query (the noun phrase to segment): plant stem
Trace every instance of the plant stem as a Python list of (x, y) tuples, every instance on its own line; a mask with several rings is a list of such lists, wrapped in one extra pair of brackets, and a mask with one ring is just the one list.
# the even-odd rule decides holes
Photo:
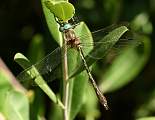
[(64, 120), (69, 120), (68, 111), (68, 103), (69, 89), (68, 75), (68, 71), (67, 56), (67, 46), (65, 38), (63, 36), (63, 40), (64, 46), (62, 50), (63, 51), (62, 54), (62, 59), (63, 67), (62, 65), (63, 71), (63, 102), (65, 109), (63, 109), (64, 111), (63, 112)]

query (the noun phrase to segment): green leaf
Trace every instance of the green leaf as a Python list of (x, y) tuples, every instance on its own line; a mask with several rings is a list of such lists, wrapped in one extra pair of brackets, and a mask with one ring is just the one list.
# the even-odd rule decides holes
[(138, 94), (140, 101), (144, 101), (139, 103), (142, 103), (138, 105), (137, 104), (135, 111), (134, 109), (134, 114), (135, 118), (140, 118), (152, 115), (154, 113), (155, 105), (154, 103), (155, 99), (155, 90), (153, 87), (153, 90), (149, 91), (149, 92), (145, 90), (147, 89), (141, 90), (140, 88), (140, 91), (136, 94)]
[[(1, 59), (0, 61), (0, 92), (0, 100), (1, 98), (0, 107), (0, 113), (3, 113), (4, 117), (8, 120), (16, 119), (21, 120), (29, 120), (29, 115), (28, 102), (25, 94), (25, 89), (24, 89), (20, 86), (19, 85), (14, 77), (2, 61)], [(11, 91), (15, 91), (13, 90), (15, 89), (21, 92), (15, 92), (18, 93), (21, 95), (18, 100), (18, 96), (15, 95), (14, 92), (12, 93)], [(10, 91), (11, 93), (9, 95), (14, 95), (14, 99), (12, 99), (12, 97), (8, 99), (8, 94)], [(8, 101), (9, 99), (12, 103), (13, 104), (9, 105), (9, 101)], [(12, 100), (16, 100), (15, 104), (14, 101)], [(17, 102), (18, 102), (18, 104), (16, 103)]]
[(61, 46), (62, 46), (63, 41), (62, 36), (59, 30), (59, 27), (55, 20), (53, 13), (50, 12), (50, 11), (46, 6), (44, 2), (47, 0), (41, 0), (42, 5), (44, 14), (46, 19), (47, 24), (50, 32), (56, 42)]
[(6, 94), (6, 98), (4, 102), (3, 100), (4, 104), (4, 109), (5, 115), (7, 119), (8, 120), (29, 120), (29, 106), (27, 97), (23, 94), (19, 92), (12, 90), (8, 90)]
[(100, 87), (103, 92), (111, 92), (116, 90), (122, 87), (127, 84), (131, 81), (132, 81), (135, 76), (137, 76), (142, 69), (146, 63), (149, 57), (150, 53), (150, 40), (145, 36), (136, 36), (138, 37), (134, 39), (137, 39), (138, 41), (142, 41), (142, 43), (140, 45), (127, 48), (121, 55), (117, 58), (116, 59), (110, 67), (104, 74), (104, 75), (101, 79), (102, 83), (100, 83)]
[(12, 89), (12, 87), (9, 81), (10, 79), (8, 75), (7, 75), (3, 69), (0, 69), (0, 96), (1, 100), (0, 105), (0, 112), (3, 112), (4, 114), (4, 104), (6, 97), (6, 92), (9, 90), (7, 89)]
[(131, 26), (133, 30), (134, 29), (136, 31), (141, 31), (143, 33), (147, 34), (151, 34), (153, 30), (153, 27), (151, 21), (150, 22), (148, 13), (143, 12), (139, 14), (132, 20)]
[(151, 116), (153, 117), (149, 117), (139, 118), (135, 120), (155, 120), (155, 117)]
[[(120, 37), (127, 31), (128, 31), (128, 28), (125, 26), (121, 26), (115, 29), (110, 32), (105, 36), (98, 41), (100, 43), (108, 43), (106, 44), (99, 44), (94, 47), (92, 51), (90, 51), (90, 53), (85, 58), (87, 62), (88, 66), (91, 66), (95, 61), (96, 63), (97, 59), (93, 59), (95, 58), (99, 58), (97, 57), (103, 58), (111, 48), (115, 45), (118, 40), (119, 42)], [(69, 76), (72, 77), (77, 74), (79, 73), (85, 69), (82, 62), (77, 66), (77, 68), (72, 72), (73, 73)], [(93, 56), (93, 58), (92, 57), (89, 56)]]
[(54, 1), (50, 0), (52, 1), (46, 0), (41, 0), (42, 6), (43, 6), (43, 10), (46, 20), (49, 30), (51, 34), (59, 45), (62, 46), (63, 42), (62, 34), (61, 34), (59, 30), (59, 26), (56, 21), (54, 16), (55, 16), (64, 21), (66, 21), (72, 18), (74, 14), (74, 6), (72, 4), (65, 1)]
[(10, 81), (10, 78), (5, 71), (1, 68), (0, 69), (0, 89), (7, 88), (12, 88)]
[(62, 108), (61, 110), (59, 106), (58, 108), (55, 104), (52, 104), (51, 108), (50, 106), (51, 109), (49, 113), (49, 120), (63, 120), (63, 113)]
[(88, 77), (86, 72), (83, 72), (79, 74), (72, 79), (70, 80), (70, 84), (73, 86), (69, 87), (71, 88), (69, 89), (73, 91), (70, 91), (70, 95), (69, 99), (70, 97), (69, 104), (69, 112), (70, 120), (73, 120), (79, 111), (83, 103), (83, 98), (86, 85), (87, 83), (88, 85)]
[(40, 60), (41, 59), (45, 56), (44, 46), (44, 42), (43, 37), (41, 34), (38, 34), (34, 35), (31, 42), (29, 47), (28, 54), (29, 58), (33, 64)]
[(23, 55), (20, 53), (16, 53), (14, 57), (14, 60), (24, 69), (25, 69), (31, 66), (32, 65), (28, 59)]
[(111, 23), (113, 23), (117, 21), (118, 21), (121, 9), (121, 7), (123, 3), (123, 1), (119, 1), (119, 2), (116, 0), (117, 1), (113, 0), (106, 0), (101, 2), (103, 2), (103, 10), (104, 12), (103, 17), (105, 22), (108, 23), (106, 22)]
[[(40, 74), (35, 67), (31, 67), (30, 69), (26, 69), (28, 67), (31, 65), (29, 60), (23, 55), (21, 53), (17, 53), (14, 58), (15, 61), (22, 67), (23, 67), (24, 70), (25, 68), (27, 72), (26, 71), (27, 75), (24, 76), (27, 77), (31, 80), (32, 78), (36, 78), (34, 80), (37, 85), (46, 93), (53, 102), (57, 104), (63, 108), (64, 107), (60, 100), (59, 100), (55, 94), (50, 88)], [(27, 82), (26, 80), (25, 82)]]
[(67, 21), (73, 17), (75, 12), (74, 6), (70, 3), (65, 1), (56, 1), (58, 2), (50, 0), (47, 0), (44, 2), (46, 6), (50, 11), (50, 12), (54, 14), (54, 16), (58, 18), (59, 20), (63, 21)]
[(99, 109), (98, 108), (98, 99), (95, 92), (93, 88), (90, 84), (87, 84), (86, 91), (85, 89), (84, 103), (82, 111), (84, 116), (86, 117), (86, 120), (92, 120), (90, 119), (94, 120), (99, 118), (101, 114)]

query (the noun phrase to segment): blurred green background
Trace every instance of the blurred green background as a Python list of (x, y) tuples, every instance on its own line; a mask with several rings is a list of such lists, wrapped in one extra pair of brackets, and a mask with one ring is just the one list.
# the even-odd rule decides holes
[[(71, 3), (75, 6), (77, 19), (85, 21), (91, 31), (94, 31), (104, 27), (112, 24), (126, 21), (130, 23), (135, 23), (134, 29), (138, 32), (147, 35), (151, 40), (151, 44), (152, 48), (150, 57), (146, 65), (140, 74), (131, 82), (127, 85), (120, 89), (114, 92), (106, 94), (110, 100), (111, 111), (106, 112), (100, 106), (100, 109), (102, 112), (100, 119), (111, 120), (132, 120), (136, 117), (155, 116), (155, 56), (154, 52), (155, 42), (155, 29), (155, 0), (72, 0)], [(14, 75), (16, 75), (22, 70), (13, 60), (15, 53), (20, 52), (28, 56), (32, 56), (36, 53), (30, 53), (33, 49), (30, 44), (32, 39), (38, 39), (43, 40), (44, 44), (43, 46), (47, 53), (53, 50), (57, 45), (51, 38), (52, 38), (48, 30), (41, 6), (41, 2), (38, 0), (1, 0), (0, 5), (0, 56), (8, 67), (9, 67)], [(45, 54), (44, 51), (40, 51), (40, 55), (38, 55), (38, 58), (31, 58), (35, 61)], [(46, 103), (50, 102), (47, 98)], [(78, 117), (75, 119), (83, 119)], [(48, 104), (46, 107), (48, 108)]]

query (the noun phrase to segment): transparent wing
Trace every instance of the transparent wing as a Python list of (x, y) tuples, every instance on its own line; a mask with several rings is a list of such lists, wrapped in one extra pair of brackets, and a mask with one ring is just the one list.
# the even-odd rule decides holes
[[(62, 78), (62, 68), (61, 64), (63, 57), (61, 53), (62, 48), (58, 47), (53, 51), (35, 64), (29, 67), (20, 73), (17, 77), (17, 78), (20, 82), (21, 83), (28, 86), (30, 85), (33, 86), (39, 86), (35, 83), (35, 79), (40, 76), (47, 82), (45, 83), (53, 82), (51, 81), (56, 80)], [(75, 62), (78, 62), (79, 58), (79, 54), (77, 50), (73, 48), (69, 48), (68, 46), (67, 55), (68, 61), (68, 65), (69, 75), (74, 68), (75, 70), (75, 66), (71, 65)], [(77, 58), (73, 57), (71, 56), (77, 56)]]
[[(88, 54), (86, 55), (94, 59), (102, 59), (106, 54), (108, 52), (112, 49), (117, 51), (119, 53), (121, 52), (122, 48), (133, 46), (138, 46), (143, 43), (138, 39), (136, 39), (135, 34), (134, 32), (129, 31), (127, 32), (115, 43), (116, 40), (114, 38), (114, 41), (105, 39), (103, 38), (110, 33), (109, 32), (119, 27), (121, 25), (115, 25), (113, 26), (106, 28), (108, 29), (103, 29), (93, 32), (92, 31), (92, 35), (87, 35), (86, 37), (86, 35), (79, 37), (81, 41), (81, 45), (83, 49), (84, 53), (87, 49), (89, 49), (93, 47), (92, 51)], [(85, 42), (85, 39), (93, 39), (93, 42)], [(99, 48), (103, 48), (99, 51), (101, 53), (99, 54), (94, 54)]]
[[(123, 52), (123, 50), (129, 47), (140, 48), (140, 47), (143, 48), (143, 42), (136, 38), (135, 34), (129, 32), (128, 34), (128, 32), (126, 33), (113, 45), (109, 46), (109, 43), (110, 45), (112, 41), (105, 40), (105, 41), (100, 42), (100, 40), (97, 42), (91, 42), (87, 43), (85, 42), (81, 42), (82, 49), (84, 53), (84, 56), (88, 66), (91, 66), (95, 61), (96, 63), (97, 59), (103, 59), (106, 57), (104, 56), (111, 57), (115, 57)], [(70, 78), (79, 73), (85, 69), (83, 66), (82, 62), (78, 64), (76, 68), (72, 73), (70, 76)], [(88, 54), (87, 49), (90, 49), (93, 45), (93, 48)], [(92, 37), (91, 36), (87, 36), (86, 40), (88, 37)], [(95, 35), (96, 37), (97, 33), (95, 33)], [(92, 36), (93, 38), (94, 34), (92, 34)], [(98, 54), (95, 54), (96, 53)]]
[(58, 67), (60, 66), (61, 62), (61, 48), (59, 47), (57, 48), (53, 51), (38, 62), (35, 64), (29, 67), (22, 72), (17, 76), (17, 79), (22, 83), (26, 83), (31, 81), (33, 85), (35, 85), (34, 80), (37, 77), (41, 75), (45, 75), (46, 77), (50, 75), (48, 74), (52, 74), (49, 79), (46, 80), (51, 81), (57, 77), (55, 73), (58, 73), (53, 71), (57, 71), (59, 70)]
[[(123, 23), (119, 24), (113, 24), (104, 28), (102, 28), (98, 30), (91, 32), (91, 35), (89, 35), (85, 33), (83, 35), (83, 32), (81, 36), (81, 33), (79, 36), (78, 34), (77, 32), (77, 37), (78, 35), (80, 39), (82, 42), (82, 43), (86, 43), (86, 40), (84, 39), (89, 38), (93, 38), (93, 42), (98, 42), (104, 37), (109, 34), (112, 30), (114, 30), (119, 27), (122, 26), (126, 26), (127, 27), (130, 25), (127, 23)], [(87, 43), (89, 42), (88, 40)]]

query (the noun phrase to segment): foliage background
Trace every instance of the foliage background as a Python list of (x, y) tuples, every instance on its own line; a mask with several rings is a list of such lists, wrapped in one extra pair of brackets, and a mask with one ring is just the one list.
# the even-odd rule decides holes
[[(122, 120), (133, 120), (134, 116), (135, 116), (136, 110), (140, 105), (146, 104), (148, 111), (149, 116), (155, 115), (155, 111), (150, 110), (154, 108), (148, 108), (150, 101), (154, 99), (151, 97), (148, 101), (148, 97), (154, 93), (155, 89), (155, 74), (154, 76), (155, 70), (155, 56), (154, 52), (155, 40), (154, 42), (155, 36), (154, 37), (155, 31), (154, 32), (155, 23), (155, 0), (73, 0), (69, 2), (74, 4), (76, 9), (76, 13), (79, 18), (86, 22), (90, 29), (93, 31), (120, 21), (127, 21), (131, 22), (137, 15), (141, 13), (145, 13), (148, 15), (149, 21), (153, 26), (153, 32), (149, 35), (151, 39), (151, 43), (152, 47), (151, 56), (147, 64), (143, 70), (135, 80), (126, 86), (119, 90), (112, 93), (107, 94), (111, 100), (112, 111), (106, 112), (101, 108), (100, 108), (103, 114), (104, 118), (111, 120), (115, 119)], [(3, 0), (0, 4), (0, 55), (7, 65), (16, 76), (21, 70), (18, 66), (13, 60), (14, 55), (19, 51), (26, 55), (31, 53), (27, 52), (30, 47), (31, 40), (34, 39), (34, 36), (39, 35), (39, 38), (44, 40), (45, 44), (44, 46), (48, 53), (52, 49), (54, 49), (56, 45), (54, 41), (48, 41), (47, 39), (51, 38), (46, 24), (42, 10), (40, 1), (36, 0)], [(46, 102), (49, 102), (48, 98), (46, 98)], [(139, 32), (144, 32), (143, 30)], [(40, 57), (41, 55), (45, 53), (41, 53)]]

